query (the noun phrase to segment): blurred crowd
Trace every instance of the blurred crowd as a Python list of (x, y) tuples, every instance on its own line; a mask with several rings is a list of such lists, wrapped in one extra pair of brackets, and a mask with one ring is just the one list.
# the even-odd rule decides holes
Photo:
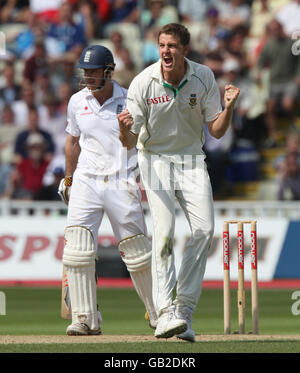
[[(171, 22), (182, 22), (191, 32), (191, 43), (187, 58), (205, 64), (212, 69), (219, 85), (222, 98), (225, 85), (231, 83), (239, 87), (241, 91), (234, 113), (232, 125), (222, 139), (216, 141), (205, 128), (207, 162), (215, 197), (225, 199), (230, 196), (231, 186), (238, 182), (254, 181), (260, 179), (259, 166), (261, 149), (274, 149), (284, 147), (283, 155), (278, 156), (274, 166), (278, 173), (278, 199), (300, 200), (300, 143), (299, 139), (300, 97), (300, 0), (71, 0), (7, 0), (0, 3), (0, 123), (0, 198), (36, 200), (58, 200), (57, 186), (64, 174), (64, 149), (67, 106), (70, 96), (80, 88), (76, 64), (83, 48), (88, 45), (98, 43), (111, 48), (116, 64), (114, 79), (127, 88), (133, 77), (145, 67), (158, 60), (157, 37), (160, 27)], [(280, 131), (282, 122), (286, 123), (283, 137)]]

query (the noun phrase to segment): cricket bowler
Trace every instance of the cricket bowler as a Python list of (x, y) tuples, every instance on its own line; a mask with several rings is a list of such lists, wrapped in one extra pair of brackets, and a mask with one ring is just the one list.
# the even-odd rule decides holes
[[(204, 160), (205, 156), (203, 151), (204, 139), (203, 125), (206, 123), (212, 136), (218, 139), (223, 136), (231, 123), (233, 108), (240, 89), (231, 85), (226, 86), (224, 97), (225, 106), (222, 111), (219, 89), (212, 71), (206, 66), (190, 61), (186, 57), (190, 40), (190, 33), (183, 25), (173, 23), (165, 26), (159, 31), (158, 42), (160, 60), (145, 69), (133, 79), (128, 91), (127, 100), (127, 108), (118, 116), (120, 128), (120, 140), (126, 149), (132, 149), (137, 145), (139, 166), (151, 213), (153, 229), (152, 252), (153, 301), (159, 318), (155, 332), (156, 338), (169, 338), (175, 335), (181, 339), (193, 342), (196, 339), (191, 320), (201, 294), (203, 277), (205, 272), (208, 251), (212, 240), (214, 229), (214, 215), (212, 189)], [(183, 210), (190, 226), (191, 236), (185, 247), (179, 272), (176, 277), (173, 247), (174, 242), (175, 204), (176, 200)]]

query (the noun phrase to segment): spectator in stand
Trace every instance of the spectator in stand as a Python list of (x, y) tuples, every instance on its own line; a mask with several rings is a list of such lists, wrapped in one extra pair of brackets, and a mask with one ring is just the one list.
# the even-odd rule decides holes
[(138, 23), (139, 21), (140, 12), (138, 7), (138, 3), (137, 0), (111, 0), (111, 15), (109, 21), (109, 23), (122, 23), (126, 22), (133, 23)]
[[(295, 111), (295, 103), (298, 98), (298, 91), (300, 84), (300, 56), (291, 53), (293, 41), (285, 36), (282, 26), (278, 21), (273, 19), (268, 26), (270, 37), (266, 43), (259, 57), (257, 66), (259, 71), (264, 68), (268, 68), (270, 73), (269, 91), (268, 95), (266, 120), (268, 131), (268, 138), (265, 145), (269, 147), (273, 147), (277, 145), (277, 127), (278, 107), (283, 111), (290, 121), (290, 125), (294, 125)], [(261, 78), (260, 73), (258, 73), (258, 81)]]
[(98, 15), (99, 20), (104, 23), (108, 21), (110, 16), (111, 8), (111, 1), (109, 0), (92, 0), (96, 3)]
[(185, 23), (204, 22), (206, 21), (206, 13), (209, 8), (216, 6), (218, 1), (216, 0), (179, 0), (178, 3), (178, 10), (181, 21)]
[(53, 171), (52, 173), (53, 181), (48, 185), (43, 185), (35, 197), (35, 200), (46, 201), (61, 201), (61, 199), (57, 192), (61, 179), (65, 177), (65, 173), (64, 169), (60, 167), (56, 167)]
[(247, 36), (247, 29), (243, 26), (239, 26), (237, 27), (231, 31), (231, 35), (228, 39), (227, 47), (224, 53), (224, 55), (228, 58), (237, 59), (240, 65), (243, 74), (247, 72), (249, 69), (248, 52), (245, 47), (245, 40)]
[(86, 40), (92, 39), (96, 37), (96, 33), (97, 25), (99, 22), (98, 16), (96, 10), (96, 5), (94, 1), (84, 0), (69, 0), (70, 3), (74, 4), (74, 16), (75, 22), (79, 25), (84, 29), (85, 35)]
[(15, 124), (14, 113), (10, 105), (8, 104), (7, 104), (2, 108), (1, 113), (0, 128), (3, 126), (14, 126)]
[(19, 100), (21, 96), (21, 88), (19, 84), (16, 84), (15, 79), (15, 71), (14, 64), (11, 62), (7, 62), (4, 67), (2, 73), (4, 80), (4, 85), (0, 90), (0, 106), (2, 106), (6, 104), (11, 104), (15, 101)]
[(0, 158), (0, 199), (7, 196), (6, 195), (8, 189), (10, 177), (13, 170), (13, 166), (9, 164), (5, 163), (2, 163)]
[(219, 52), (215, 51), (213, 52), (212, 52), (205, 54), (203, 61), (203, 64), (207, 66), (213, 71), (216, 81), (219, 82), (219, 79), (222, 77), (223, 73), (223, 62), (224, 60), (222, 56)]
[(251, 14), (251, 9), (248, 4), (246, 4), (245, 0), (219, 0), (217, 6), (220, 13), (220, 25), (225, 28), (231, 30), (239, 26), (244, 26), (248, 27), (250, 22)]
[(157, 44), (157, 39), (159, 30), (154, 27), (153, 27), (147, 31), (145, 35), (144, 42), (143, 41), (142, 55), (143, 67), (146, 67), (159, 60), (160, 56), (159, 57), (159, 52)]
[(47, 169), (43, 177), (43, 185), (44, 187), (52, 185), (55, 181), (54, 170), (57, 169), (61, 169), (65, 171), (65, 154), (62, 154), (64, 155), (54, 157), (50, 162), (48, 165)]
[(113, 74), (113, 78), (123, 87), (128, 89), (129, 86), (132, 80), (138, 72), (129, 52), (128, 49), (122, 49), (122, 50), (119, 56), (121, 58), (123, 67), (120, 69), (115, 70)]
[(227, 56), (228, 58), (228, 45), (230, 41), (230, 39), (232, 35), (232, 31), (230, 30), (221, 29), (217, 31), (216, 35), (216, 39), (217, 43), (216, 42), (216, 47), (213, 52), (216, 52), (221, 55), (224, 60)]
[(5, 1), (1, 1), (0, 8), (0, 23), (3, 24), (8, 23), (23, 22), (26, 17), (26, 13), (28, 9), (29, 5), (29, 0), (7, 0)]
[(292, 0), (288, 2), (288, 3), (278, 10), (276, 19), (282, 24), (284, 32), (286, 36), (291, 37), (294, 32), (298, 32), (299, 34), (300, 28), (300, 0)]
[[(67, 112), (68, 103), (73, 93), (72, 87), (69, 82), (65, 81), (61, 83), (58, 89), (59, 104), (59, 108), (58, 109), (61, 114), (66, 114)], [(78, 87), (77, 85), (77, 89), (78, 91)]]
[(278, 200), (300, 200), (300, 166), (297, 157), (297, 155), (293, 154), (289, 154), (282, 163), (280, 169), (279, 174)]
[(0, 128), (0, 163), (5, 164), (12, 164), (14, 161), (14, 148), (15, 142), (17, 135), (26, 127), (16, 126), (14, 122), (14, 113), (9, 105), (5, 105), (2, 109), (1, 115)]
[(121, 57), (122, 53), (126, 48), (124, 44), (124, 39), (122, 33), (116, 30), (112, 30), (110, 34), (109, 38), (112, 44), (111, 52), (112, 52), (116, 66), (115, 67), (115, 71), (121, 70), (124, 68), (124, 64)]
[[(109, 22), (111, 13), (111, 1), (109, 0), (93, 0), (87, 2), (95, 6), (94, 14), (93, 14), (95, 22), (94, 26), (95, 38), (102, 38), (103, 36), (103, 30), (107, 23)], [(69, 2), (76, 3), (78, 3), (78, 0), (69, 0)]]
[(14, 125), (14, 115), (12, 110), (9, 105), (5, 105), (2, 110), (0, 125), (0, 198), (4, 197), (8, 187), (8, 183), (10, 175), (13, 170), (13, 151), (15, 138), (20, 128)]
[(233, 119), (233, 124), (235, 140), (244, 139), (248, 140), (257, 149), (259, 149), (266, 137), (266, 124), (264, 118), (265, 98), (260, 91), (257, 91), (256, 82), (252, 81), (249, 74), (243, 74), (243, 70), (238, 60), (228, 59), (224, 61), (223, 70), (223, 77), (224, 81), (219, 81), (221, 90), (222, 90), (225, 82), (229, 82), (229, 84), (235, 84), (239, 87), (241, 91), (236, 104)]
[(49, 162), (45, 155), (45, 145), (43, 136), (38, 133), (31, 133), (26, 140), (26, 151), (27, 155), (17, 164), (10, 176), (9, 184), (6, 196), (12, 199), (21, 199), (32, 200), (35, 198), (42, 187), (42, 181)]
[(186, 58), (197, 63), (203, 64), (203, 58), (204, 58), (203, 54), (199, 52), (196, 48), (194, 48), (192, 43), (191, 42), (187, 48), (187, 51)]
[(285, 149), (283, 154), (279, 154), (275, 159), (274, 164), (274, 168), (278, 171), (280, 171), (285, 160), (288, 155), (292, 154), (296, 156), (299, 164), (300, 166), (300, 133), (298, 132), (292, 131), (287, 135)]
[(237, 59), (228, 58), (224, 61), (223, 66), (223, 78), (218, 81), (221, 93), (222, 98), (227, 84), (231, 84), (237, 86), (240, 90), (240, 94), (236, 102), (235, 107), (233, 113), (232, 122), (232, 126), (234, 133), (235, 138), (244, 138), (245, 124), (245, 119), (248, 112), (251, 106), (251, 97), (249, 88), (250, 84), (249, 79), (241, 74), (242, 70), (240, 63)]
[(59, 9), (59, 17), (58, 22), (50, 24), (49, 28), (46, 34), (46, 47), (50, 60), (53, 64), (62, 63), (66, 61), (73, 63), (78, 59), (84, 46), (86, 45), (86, 40), (84, 28), (80, 25), (76, 24), (73, 19), (74, 15), (72, 3), (63, 2)]
[(47, 69), (48, 64), (47, 55), (44, 43), (44, 40), (39, 38), (40, 39), (36, 39), (33, 53), (30, 57), (25, 60), (25, 63), (23, 73), (23, 77), (31, 84), (33, 84), (36, 80), (37, 75), (38, 75), (40, 70), (44, 70)]
[(40, 123), (39, 128), (44, 131), (50, 134), (55, 145), (55, 150), (54, 157), (64, 155), (64, 149), (66, 138), (66, 134), (65, 127), (66, 129), (67, 118), (66, 114), (59, 111), (59, 99), (53, 94), (49, 93), (45, 97), (43, 103), (39, 109)]
[(201, 30), (201, 34), (200, 38), (203, 43), (203, 52), (206, 53), (217, 50), (218, 49), (219, 41), (217, 36), (217, 34), (225, 30), (220, 26), (220, 21), (218, 8), (212, 7), (207, 10), (206, 15), (206, 21), (203, 28)]
[(251, 11), (251, 15), (249, 32), (249, 36), (255, 38), (261, 38), (264, 36), (266, 28), (269, 23), (273, 18), (273, 11), (269, 0), (254, 0), (252, 4)]
[(46, 69), (42, 70), (43, 69), (40, 69), (37, 74), (36, 79), (34, 86), (35, 96), (35, 102), (37, 107), (39, 107), (43, 104), (45, 100), (49, 95), (54, 94), (54, 89), (52, 85), (50, 72)]
[(40, 135), (43, 139), (43, 145), (45, 153), (46, 160), (51, 160), (55, 151), (55, 145), (53, 141), (52, 137), (49, 132), (47, 132), (39, 128), (39, 118), (37, 109), (34, 107), (29, 108), (29, 119), (27, 128), (19, 133), (15, 141), (15, 147), (14, 151), (15, 155), (15, 163), (17, 164), (21, 162), (24, 157), (25, 159), (28, 155), (27, 138), (32, 134), (36, 134)]
[(224, 194), (226, 185), (225, 178), (226, 180), (226, 169), (229, 163), (229, 157), (233, 142), (233, 132), (232, 127), (229, 127), (225, 134), (222, 138), (218, 139), (211, 136), (206, 125), (204, 127), (205, 140), (204, 151), (205, 151), (207, 167), (211, 182), (214, 198), (217, 199), (222, 198)]
[(269, 23), (265, 26), (265, 30), (263, 34), (260, 38), (256, 38), (256, 42), (251, 49), (249, 47), (248, 54), (249, 68), (254, 72), (258, 65), (258, 60), (261, 53), (265, 45), (269, 39), (271, 34), (269, 30)]
[(35, 98), (33, 86), (26, 81), (24, 81), (21, 89), (21, 99), (13, 102), (12, 103), (11, 105), (14, 112), (15, 118), (15, 124), (19, 126), (25, 126), (28, 121), (28, 114), (31, 107), (35, 106)]
[(140, 10), (138, 6), (138, 0), (110, 0), (110, 14), (109, 18), (107, 22), (103, 28), (103, 35), (105, 38), (109, 37), (110, 32), (112, 28), (114, 28), (116, 24), (125, 23), (129, 23), (138, 24), (140, 19)]
[(29, 0), (30, 2), (30, 10), (37, 15), (38, 18), (43, 21), (48, 22), (54, 23), (58, 20), (59, 16), (59, 11), (60, 7), (64, 0), (43, 0), (45, 1), (37, 0)]
[(141, 24), (144, 31), (146, 31), (150, 28), (155, 27), (161, 27), (169, 23), (176, 22), (179, 20), (177, 19), (171, 18), (169, 15), (164, 12), (165, 2), (164, 0), (149, 0), (147, 1), (148, 7), (142, 12), (141, 17)]
[(15, 35), (13, 32), (6, 40), (9, 51), (13, 52), (16, 58), (20, 58), (25, 59), (29, 57), (33, 53), (35, 40), (38, 38), (43, 36), (43, 31), (41, 23), (35, 14), (28, 9), (25, 14), (26, 18), (25, 19), (26, 29), (20, 32), (18, 30)]

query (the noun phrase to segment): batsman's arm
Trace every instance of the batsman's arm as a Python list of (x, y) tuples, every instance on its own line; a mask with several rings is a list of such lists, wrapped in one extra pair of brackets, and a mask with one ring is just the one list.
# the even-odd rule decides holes
[(66, 165), (66, 177), (72, 177), (77, 165), (79, 154), (80, 156), (81, 149), (79, 143), (79, 137), (75, 137), (71, 135), (68, 135), (66, 141), (65, 147)]
[(60, 182), (58, 190), (58, 193), (63, 202), (68, 205), (73, 178), (73, 174), (75, 170), (77, 165), (78, 159), (81, 149), (79, 143), (79, 137), (75, 137), (71, 135), (68, 135), (65, 146), (65, 154), (66, 158), (65, 163), (66, 165), (65, 176)]

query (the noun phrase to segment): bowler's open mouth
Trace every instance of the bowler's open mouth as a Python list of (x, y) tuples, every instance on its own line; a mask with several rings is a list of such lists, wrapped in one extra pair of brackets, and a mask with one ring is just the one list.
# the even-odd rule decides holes
[(173, 58), (168, 56), (165, 56), (163, 59), (164, 63), (166, 67), (171, 67), (173, 63)]

